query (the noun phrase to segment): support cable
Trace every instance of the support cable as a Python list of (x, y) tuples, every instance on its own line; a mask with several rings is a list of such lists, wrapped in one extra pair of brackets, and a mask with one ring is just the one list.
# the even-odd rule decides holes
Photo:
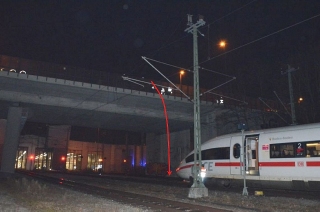
[(272, 111), (280, 118), (288, 125), (289, 125), (287, 121), (285, 121), (285, 119), (281, 117), (278, 113), (274, 112), (275, 110), (270, 107), (265, 101), (264, 102), (260, 96), (259, 99), (261, 102), (262, 102)]
[(276, 92), (277, 91), (273, 91), (276, 96), (286, 111), (290, 117), (292, 117), (290, 113), (287, 109), (284, 104), (279, 97)]
[(163, 77), (172, 85), (184, 95), (187, 99), (191, 101), (191, 98), (186, 94), (179, 88), (173, 83), (163, 74), (154, 66), (147, 60), (147, 58), (142, 56), (142, 60), (143, 59), (153, 68)]

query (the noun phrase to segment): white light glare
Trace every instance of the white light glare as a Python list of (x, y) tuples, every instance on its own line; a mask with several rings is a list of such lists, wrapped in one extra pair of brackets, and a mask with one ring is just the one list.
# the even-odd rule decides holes
[(206, 176), (206, 170), (203, 166), (201, 169), (200, 175), (202, 179)]

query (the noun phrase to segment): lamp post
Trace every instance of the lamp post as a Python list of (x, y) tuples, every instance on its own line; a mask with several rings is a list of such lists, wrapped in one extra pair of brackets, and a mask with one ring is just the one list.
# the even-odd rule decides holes
[(182, 76), (186, 73), (184, 72), (186, 71), (182, 70), (179, 72), (180, 76), (180, 89), (182, 89)]

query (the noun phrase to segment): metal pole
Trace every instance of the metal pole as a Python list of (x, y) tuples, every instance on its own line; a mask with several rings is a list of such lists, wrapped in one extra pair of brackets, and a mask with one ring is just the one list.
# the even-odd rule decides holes
[(194, 58), (193, 56), (194, 64), (194, 147), (195, 153), (194, 157), (196, 162), (194, 177), (194, 182), (193, 187), (202, 187), (204, 186), (201, 179), (200, 174), (200, 170), (202, 165), (201, 158), (201, 133), (200, 114), (200, 110), (199, 89), (199, 78), (198, 57), (198, 53), (197, 34), (197, 30), (195, 25), (193, 25), (193, 40), (194, 46), (193, 44)]
[(193, 54), (194, 70), (194, 159), (193, 180), (193, 184), (189, 192), (189, 198), (195, 198), (199, 197), (208, 196), (208, 191), (205, 187), (202, 180), (200, 173), (202, 165), (201, 158), (201, 133), (200, 110), (200, 103), (199, 80), (199, 74), (198, 57), (198, 53), (197, 32), (198, 32), (197, 28), (205, 24), (205, 23), (201, 17), (196, 24), (192, 24), (192, 16), (188, 14), (188, 25), (191, 26), (184, 31), (193, 32), (193, 48), (194, 56)]
[(293, 68), (289, 65), (288, 64), (288, 68), (287, 71), (283, 72), (280, 73), (285, 74), (286, 74), (287, 72), (288, 76), (289, 92), (290, 96), (291, 115), (292, 119), (292, 125), (295, 125), (296, 123), (295, 107), (294, 105), (293, 90), (292, 81), (291, 72), (298, 70)]
[(242, 195), (247, 196), (248, 196), (248, 193), (246, 183), (246, 164), (245, 166), (246, 160), (246, 148), (244, 144), (245, 144), (244, 137), (244, 129), (241, 130), (242, 134), (242, 158), (241, 156), (242, 160), (241, 162), (242, 168), (242, 172), (244, 183), (243, 191)]
[(292, 83), (291, 72), (295, 70), (289, 67), (291, 66), (288, 66), (288, 80), (289, 84), (290, 100), (291, 109), (292, 119), (292, 123), (293, 125), (296, 124), (295, 108), (293, 97), (293, 88)]

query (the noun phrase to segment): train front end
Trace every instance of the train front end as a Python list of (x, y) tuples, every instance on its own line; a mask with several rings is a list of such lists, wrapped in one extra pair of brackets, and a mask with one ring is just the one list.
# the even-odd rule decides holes
[(186, 159), (183, 159), (180, 163), (178, 167), (176, 168), (176, 172), (179, 177), (183, 179), (189, 180), (192, 175), (191, 171), (193, 166), (193, 163), (186, 163)]

